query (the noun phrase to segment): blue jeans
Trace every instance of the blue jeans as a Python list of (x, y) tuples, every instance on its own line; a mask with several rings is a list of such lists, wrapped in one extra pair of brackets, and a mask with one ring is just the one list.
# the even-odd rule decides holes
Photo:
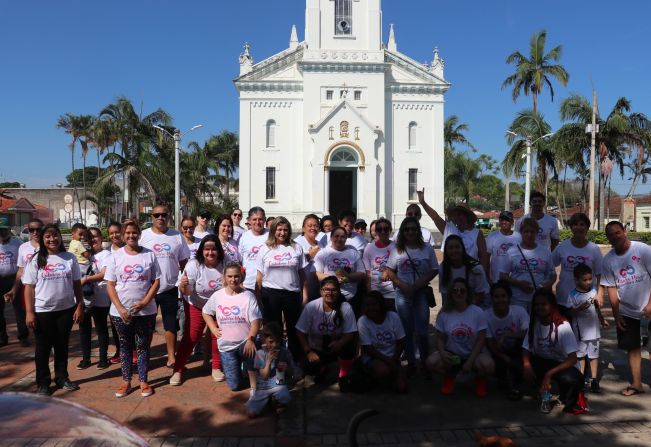
[(406, 342), (405, 351), (409, 365), (415, 363), (414, 332), (420, 353), (420, 358), (423, 363), (426, 360), (429, 354), (428, 334), (429, 318), (429, 308), (424, 288), (409, 298), (405, 297), (400, 289), (396, 289), (396, 296), (395, 305), (406, 335)]
[(228, 351), (220, 351), (221, 365), (227, 384), (232, 391), (237, 391), (243, 389), (245, 384), (243, 376), (243, 370), (247, 371), (253, 367), (253, 358), (247, 358), (244, 354), (245, 341), (238, 348)]

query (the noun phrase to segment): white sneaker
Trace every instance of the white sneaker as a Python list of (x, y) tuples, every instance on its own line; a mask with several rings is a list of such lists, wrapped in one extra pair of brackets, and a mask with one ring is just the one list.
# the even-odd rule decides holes
[(223, 372), (219, 369), (212, 369), (212, 377), (215, 382), (222, 382), (225, 380), (225, 376)]
[(176, 372), (170, 377), (169, 382), (169, 384), (173, 386), (178, 386), (182, 384), (182, 379), (181, 374), (180, 372)]

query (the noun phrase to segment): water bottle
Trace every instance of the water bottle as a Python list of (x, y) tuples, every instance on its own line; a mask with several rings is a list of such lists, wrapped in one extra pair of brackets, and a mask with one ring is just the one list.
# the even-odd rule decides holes
[(540, 411), (543, 413), (547, 414), (551, 412), (552, 406), (552, 397), (551, 393), (547, 390), (546, 390), (542, 393), (541, 398), (541, 404)]

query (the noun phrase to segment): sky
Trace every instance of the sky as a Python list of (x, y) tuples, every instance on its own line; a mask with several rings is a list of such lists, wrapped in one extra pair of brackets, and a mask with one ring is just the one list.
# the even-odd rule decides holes
[[(75, 114), (95, 114), (120, 96), (126, 96), (143, 115), (160, 108), (169, 112), (182, 132), (199, 123), (204, 127), (184, 137), (183, 146), (192, 140), (202, 142), (224, 129), (238, 131), (238, 95), (232, 81), (239, 73), (238, 57), (246, 40), (256, 62), (287, 48), (292, 23), (299, 29), (299, 40), (303, 40), (305, 0), (262, 1), (189, 0), (179, 1), (112, 0), (108, 1), (71, 0), (62, 2), (28, 0), (2, 2), (0, 27), (0, 181), (18, 181), (30, 187), (47, 187), (63, 181), (70, 170), (69, 136), (55, 126), (59, 116), (69, 112)], [(602, 115), (606, 115), (621, 95), (631, 100), (633, 110), (651, 115), (651, 60), (645, 52), (651, 42), (651, 2), (640, 0), (617, 2), (601, 0), (588, 1), (458, 0), (383, 0), (384, 41), (393, 22), (399, 51), (421, 62), (431, 61), (435, 45), (445, 60), (445, 78), (453, 84), (446, 95), (445, 115), (456, 115), (470, 127), (466, 137), (481, 151), (501, 161), (507, 150), (504, 134), (518, 111), (532, 107), (531, 97), (522, 96), (514, 104), (510, 90), (501, 90), (502, 81), (514, 71), (504, 60), (515, 49), (527, 54), (530, 36), (539, 29), (547, 30), (547, 49), (562, 44), (563, 52), (561, 62), (571, 75), (567, 88), (554, 81), (554, 103), (546, 90), (539, 101), (539, 108), (555, 130), (561, 126), (557, 112), (561, 100), (573, 92), (589, 97), (594, 82)], [(626, 193), (629, 175), (613, 179), (614, 190)], [(651, 184), (638, 187), (637, 193), (651, 192)], [(77, 154), (75, 165), (81, 166), (81, 157)]]

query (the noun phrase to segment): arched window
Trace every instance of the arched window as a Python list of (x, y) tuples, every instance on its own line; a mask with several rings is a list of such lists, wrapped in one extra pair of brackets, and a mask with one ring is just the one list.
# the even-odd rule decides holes
[(266, 147), (269, 148), (275, 147), (276, 122), (273, 120), (268, 120), (266, 126)]
[(352, 35), (352, 0), (335, 0), (335, 35), (341, 35), (343, 36)]
[(417, 134), (417, 123), (412, 121), (409, 125), (408, 136), (408, 143), (409, 149), (413, 149), (416, 148)]

